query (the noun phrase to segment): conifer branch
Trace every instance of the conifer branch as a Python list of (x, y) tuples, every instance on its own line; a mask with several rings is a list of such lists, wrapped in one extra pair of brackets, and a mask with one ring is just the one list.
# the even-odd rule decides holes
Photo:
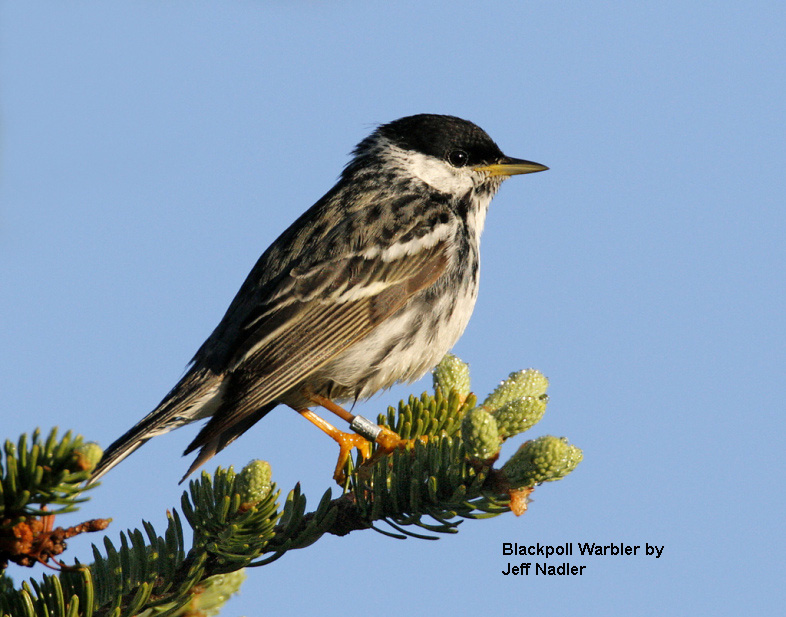
[[(547, 380), (537, 370), (515, 372), (479, 405), (469, 390), (468, 366), (450, 355), (434, 370), (435, 393), (410, 398), (378, 418), (378, 423), (394, 430), (410, 444), (391, 453), (376, 452), (369, 462), (348, 460), (343, 494), (334, 499), (329, 489), (311, 513), (298, 485), (288, 494), (281, 507), (269, 464), (255, 460), (238, 473), (218, 468), (212, 476), (205, 472), (182, 494), (180, 512), (171, 509), (164, 533), (160, 536), (149, 522), (142, 529), (119, 533), (119, 544), (104, 537), (102, 550), (93, 545), (93, 564), (64, 566), (57, 559), (70, 535), (105, 525), (106, 518), (54, 532), (52, 515), (75, 511), (84, 499), (85, 482), (101, 451), (67, 432), (59, 441), (54, 430), (45, 441), (36, 430), (29, 443), (24, 435), (16, 445), (7, 441), (0, 467), (0, 573), (7, 562), (30, 566), (37, 562), (59, 564), (60, 573), (27, 582), (15, 589), (8, 578), (0, 575), (0, 613), (3, 617), (158, 616), (213, 615), (242, 582), (245, 568), (267, 565), (291, 550), (308, 547), (326, 533), (340, 535), (371, 528), (392, 537), (435, 539), (438, 533), (456, 533), (462, 520), (488, 518), (510, 511), (521, 514), (535, 485), (565, 477), (581, 461), (581, 451), (560, 438), (545, 436), (526, 442), (502, 467), (495, 467), (502, 442), (533, 426), (545, 413)], [(190, 547), (185, 545), (183, 520), (194, 532)]]

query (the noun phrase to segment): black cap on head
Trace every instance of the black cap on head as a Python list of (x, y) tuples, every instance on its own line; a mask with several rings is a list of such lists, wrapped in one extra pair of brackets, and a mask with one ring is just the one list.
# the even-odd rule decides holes
[(496, 162), (505, 157), (494, 141), (479, 127), (473, 123), (454, 116), (430, 114), (419, 114), (401, 118), (380, 126), (370, 137), (360, 143), (355, 153), (359, 154), (365, 150), (381, 135), (398, 147), (443, 159), (452, 163), (456, 160), (455, 153), (464, 153), (461, 165), (478, 165)]

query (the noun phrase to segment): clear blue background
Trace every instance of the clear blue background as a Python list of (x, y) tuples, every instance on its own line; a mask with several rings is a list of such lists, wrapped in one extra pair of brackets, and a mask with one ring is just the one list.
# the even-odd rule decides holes
[[(297, 614), (345, 615), (348, 602), (379, 614), (519, 614), (695, 615), (779, 614), (784, 604), (784, 316), (786, 8), (778, 2), (419, 2), (154, 2), (2, 3), (0, 52), (2, 168), (0, 382), (3, 437), (58, 424), (106, 445), (152, 408), (177, 380), (191, 355), (216, 324), (258, 255), (292, 220), (331, 186), (354, 145), (378, 123), (416, 112), (452, 113), (478, 122), (508, 154), (545, 163), (551, 171), (508, 181), (492, 205), (484, 235), (482, 291), (472, 322), (454, 351), (472, 364), (474, 389), (483, 397), (510, 371), (535, 366), (551, 378), (549, 411), (531, 434), (565, 435), (584, 450), (585, 460), (569, 479), (539, 488), (527, 515), (464, 523), (459, 534), (436, 541), (395, 541), (369, 531), (325, 540), (254, 572), (223, 615)], [(179, 504), (177, 481), (189, 463), (179, 455), (196, 432), (192, 426), (153, 440), (109, 475), (81, 513), (60, 523), (112, 515), (111, 537), (146, 518), (163, 529), (165, 509)], [(254, 457), (266, 458), (285, 491), (300, 480), (313, 505), (329, 484), (335, 445), (282, 407), (214, 460), (216, 464), (241, 466)], [(504, 577), (503, 541), (520, 543), (611, 542), (665, 545), (662, 557), (572, 558), (587, 569), (582, 577)], [(426, 381), (382, 394), (361, 408), (370, 417), (405, 394), (429, 387)], [(89, 538), (71, 541), (68, 558), (90, 559)]]

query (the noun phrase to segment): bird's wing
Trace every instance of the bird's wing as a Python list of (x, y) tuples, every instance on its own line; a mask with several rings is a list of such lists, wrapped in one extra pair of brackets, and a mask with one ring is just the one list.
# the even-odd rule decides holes
[(353, 344), (368, 334), (399, 309), (417, 292), (432, 285), (445, 270), (448, 263), (448, 249), (452, 240), (445, 227), (419, 237), (406, 244), (398, 243), (387, 249), (373, 247), (346, 257), (323, 261), (304, 268), (294, 268), (269, 291), (270, 301), (248, 313), (242, 325), (236, 332), (242, 333), (235, 342), (227, 391), (221, 408), (203, 428), (186, 450), (186, 454), (202, 446), (202, 450), (192, 470), (241, 434), (234, 427), (250, 428), (249, 420), (260, 409), (267, 406)]

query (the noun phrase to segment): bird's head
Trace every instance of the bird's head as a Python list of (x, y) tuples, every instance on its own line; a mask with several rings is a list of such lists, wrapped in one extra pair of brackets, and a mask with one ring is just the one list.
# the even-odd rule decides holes
[(354, 152), (355, 157), (348, 167), (348, 171), (364, 167), (374, 167), (387, 173), (398, 173), (404, 178), (414, 178), (441, 192), (458, 196), (480, 187), (495, 190), (503, 180), (511, 176), (547, 170), (546, 166), (529, 161), (506, 156), (486, 132), (471, 122), (452, 116), (429, 114), (419, 114), (402, 118), (381, 126), (358, 145)]

